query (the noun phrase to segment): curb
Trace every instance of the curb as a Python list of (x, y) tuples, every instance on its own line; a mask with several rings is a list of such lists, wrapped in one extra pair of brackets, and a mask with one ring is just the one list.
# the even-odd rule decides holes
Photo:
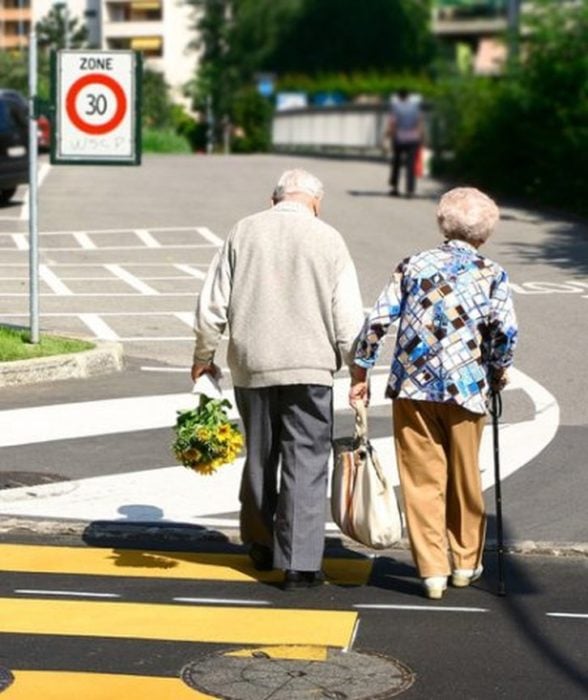
[[(239, 532), (236, 528), (221, 528), (209, 529), (202, 526), (178, 523), (162, 524), (158, 522), (133, 522), (101, 521), (97, 522), (83, 521), (49, 520), (0, 515), (0, 538), (4, 536), (16, 539), (39, 538), (43, 537), (54, 538), (91, 539), (94, 546), (119, 546), (125, 542), (131, 547), (138, 544), (142, 547), (149, 546), (145, 542), (151, 537), (158, 537), (158, 546), (162, 544), (184, 546), (193, 545), (195, 541), (236, 545), (241, 544)], [(566, 558), (588, 558), (588, 543), (574, 542), (555, 542), (523, 540), (505, 542), (504, 549), (506, 553), (527, 556)], [(327, 550), (345, 550), (372, 557), (392, 552), (410, 551), (409, 541), (404, 538), (393, 547), (383, 550), (374, 550), (357, 543), (340, 533), (328, 533), (326, 539), (336, 538), (340, 543), (330, 546), (327, 542)], [(497, 545), (495, 540), (487, 540), (485, 550), (489, 552), (496, 551)]]
[(0, 388), (34, 383), (55, 381), (76, 378), (86, 378), (123, 370), (124, 363), (122, 343), (99, 341), (92, 340), (96, 347), (90, 350), (74, 353), (0, 363)]

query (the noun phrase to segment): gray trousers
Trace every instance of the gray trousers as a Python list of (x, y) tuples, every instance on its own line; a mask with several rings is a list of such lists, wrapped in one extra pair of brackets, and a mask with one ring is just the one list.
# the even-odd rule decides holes
[(273, 548), (275, 568), (305, 571), (320, 571), (324, 548), (328, 463), (332, 442), (333, 410), (332, 387), (316, 385), (288, 385), (253, 389), (235, 388), (235, 400), (244, 425), (247, 453), (240, 491), (241, 509), (240, 518), (241, 538), (245, 544), (257, 543)]

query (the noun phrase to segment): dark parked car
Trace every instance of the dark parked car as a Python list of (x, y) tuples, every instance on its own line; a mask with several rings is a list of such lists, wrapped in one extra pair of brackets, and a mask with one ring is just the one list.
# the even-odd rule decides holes
[(0, 89), (0, 205), (8, 202), (16, 191), (17, 185), (28, 183), (28, 123), (27, 102), (21, 94), (13, 90)]

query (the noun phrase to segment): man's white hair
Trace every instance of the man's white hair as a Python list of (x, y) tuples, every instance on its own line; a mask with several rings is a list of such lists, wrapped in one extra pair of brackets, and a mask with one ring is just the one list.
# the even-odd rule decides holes
[(324, 193), (323, 184), (319, 179), (307, 171), (302, 169), (292, 169), (284, 172), (280, 177), (274, 190), (273, 197), (276, 201), (283, 199), (285, 195), (302, 193), (321, 199)]
[(437, 220), (442, 234), (449, 239), (460, 239), (473, 244), (480, 245), (486, 241), (495, 227), (499, 219), (499, 209), (493, 200), (478, 189), (471, 187), (458, 187), (447, 192), (440, 199), (437, 211)]

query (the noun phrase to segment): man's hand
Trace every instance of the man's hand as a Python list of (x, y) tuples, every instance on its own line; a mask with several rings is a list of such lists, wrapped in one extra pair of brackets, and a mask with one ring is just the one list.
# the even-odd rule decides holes
[(209, 374), (214, 377), (220, 374), (220, 370), (218, 366), (213, 363), (201, 363), (195, 362), (192, 367), (191, 372), (191, 377), (193, 382), (196, 382), (198, 378), (204, 374)]
[(349, 392), (349, 405), (353, 408), (357, 402), (362, 402), (367, 406), (369, 403), (370, 394), (369, 389), (369, 383), (367, 379), (367, 372), (364, 368), (354, 365), (351, 369), (351, 386)]

